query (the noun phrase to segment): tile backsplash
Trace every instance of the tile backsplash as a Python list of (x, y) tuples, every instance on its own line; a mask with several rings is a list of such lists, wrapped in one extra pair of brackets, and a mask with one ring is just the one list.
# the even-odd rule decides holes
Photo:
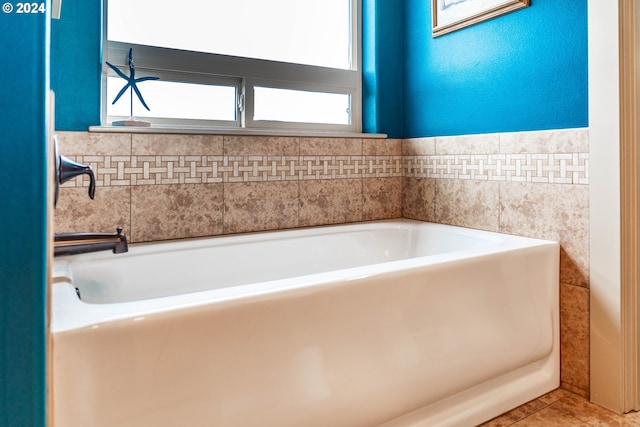
[(208, 135), (135, 134), (78, 132), (58, 132), (61, 153), (80, 163), (91, 165), (95, 172), (97, 181), (96, 200), (90, 201), (86, 196), (87, 178), (80, 177), (62, 186), (55, 215), (56, 231), (111, 231), (117, 225), (123, 225), (132, 242), (139, 242), (339, 223), (401, 217), (402, 159), (401, 140), (348, 138), (249, 137)]
[(58, 132), (61, 153), (75, 161), (93, 166), (97, 179), (96, 200), (87, 198), (88, 181), (84, 176), (62, 185), (55, 215), (55, 232), (86, 231), (114, 231), (117, 225), (123, 226), (131, 242), (140, 242), (403, 217), (555, 240), (561, 242), (561, 374), (563, 387), (587, 396), (589, 388), (589, 194), (589, 145), (587, 128), (562, 130), (410, 139), (325, 138), (75, 132)]

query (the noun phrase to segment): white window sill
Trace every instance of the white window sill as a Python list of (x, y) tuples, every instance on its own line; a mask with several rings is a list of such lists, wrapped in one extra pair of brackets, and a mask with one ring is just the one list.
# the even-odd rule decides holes
[(103, 126), (92, 126), (88, 128), (90, 132), (115, 133), (165, 134), (202, 134), (252, 136), (278, 136), (285, 137), (289, 136), (304, 137), (347, 138), (361, 138), (380, 139), (387, 138), (387, 134), (352, 133), (331, 131), (320, 131), (293, 129), (289, 130), (285, 129), (257, 129), (235, 128), (218, 128), (196, 127), (171, 127), (157, 126), (147, 127)]

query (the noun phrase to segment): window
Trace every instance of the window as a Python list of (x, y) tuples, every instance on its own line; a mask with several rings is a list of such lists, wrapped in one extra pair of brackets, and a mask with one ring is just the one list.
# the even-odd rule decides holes
[(360, 132), (361, 90), (358, 39), (359, 24), (358, 13), (360, 0), (182, 0), (178, 2), (158, 2), (154, 0), (106, 0), (106, 21), (105, 60), (128, 73), (128, 50), (132, 47), (136, 77), (155, 76), (160, 78), (139, 83), (139, 88), (151, 111), (147, 111), (134, 96), (131, 103), (127, 92), (115, 105), (111, 103), (125, 83), (107, 66), (103, 65), (103, 124), (129, 117), (130, 113), (158, 125), (264, 128), (295, 128)]

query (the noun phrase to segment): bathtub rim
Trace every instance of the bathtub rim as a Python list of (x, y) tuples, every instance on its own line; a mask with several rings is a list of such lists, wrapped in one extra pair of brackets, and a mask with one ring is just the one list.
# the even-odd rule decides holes
[[(348, 231), (364, 227), (371, 228), (380, 224), (424, 226), (450, 230), (459, 233), (491, 239), (494, 245), (439, 254), (405, 259), (300, 276), (229, 287), (140, 300), (112, 303), (88, 303), (80, 300), (72, 283), (59, 269), (53, 274), (52, 297), (51, 333), (61, 333), (116, 322), (127, 322), (173, 310), (201, 308), (211, 304), (233, 304), (271, 296), (283, 292), (312, 292), (321, 287), (332, 286), (342, 286), (350, 281), (376, 275), (433, 265), (454, 263), (460, 259), (478, 258), (495, 254), (544, 246), (559, 246), (558, 242), (443, 224), (407, 219), (394, 219), (355, 223), (238, 234), (161, 242), (144, 243), (137, 246), (150, 248), (154, 251), (159, 251), (166, 245), (178, 245), (183, 246), (191, 244), (204, 245), (211, 239), (253, 241), (266, 238), (271, 234), (311, 233), (320, 234), (331, 228), (342, 228)], [(93, 258), (105, 259), (114, 254), (88, 254)]]
[[(373, 230), (380, 226), (393, 227), (401, 227), (424, 226), (451, 231), (459, 235), (474, 237), (479, 237), (497, 244), (502, 243), (504, 239), (516, 238), (529, 239), (537, 241), (546, 241), (541, 239), (453, 225), (402, 218), (392, 219), (364, 221), (351, 223), (333, 224), (249, 232), (216, 235), (154, 241), (129, 243), (129, 252), (125, 254), (116, 254), (120, 257), (132, 254), (138, 255), (138, 251), (145, 251), (139, 255), (166, 252), (165, 246), (176, 246), (170, 251), (176, 251), (180, 248), (191, 249), (197, 249), (208, 246), (223, 246), (230, 241), (232, 245), (261, 241), (270, 236), (278, 235), (277, 240), (283, 240), (304, 233), (305, 236), (324, 235), (336, 230), (332, 233)], [(108, 251), (66, 256), (53, 260), (58, 267), (53, 272), (54, 277), (64, 277), (64, 271), (58, 266), (66, 264), (80, 258), (100, 260), (111, 259), (114, 255)]]

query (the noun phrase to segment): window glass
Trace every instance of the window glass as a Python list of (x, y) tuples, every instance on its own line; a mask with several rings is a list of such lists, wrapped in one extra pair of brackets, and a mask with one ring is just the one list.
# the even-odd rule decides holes
[(134, 93), (132, 99), (130, 89), (112, 106), (112, 102), (125, 83), (123, 79), (111, 76), (107, 80), (108, 116), (129, 117), (133, 101), (133, 116), (149, 118), (168, 118), (223, 121), (236, 121), (236, 87), (206, 85), (156, 80), (141, 82), (138, 87), (146, 103), (150, 108), (150, 112), (144, 108)]
[(260, 87), (255, 87), (255, 101), (254, 120), (312, 123), (324, 123), (349, 125), (349, 109), (350, 95), (340, 94)]
[(346, 0), (303, 1), (299, 0), (183, 0), (176, 2), (159, 2), (155, 0), (109, 0), (108, 17), (108, 40), (168, 48), (262, 59), (346, 69), (351, 68), (350, 53), (350, 2)]
[(129, 92), (114, 105), (110, 104), (125, 83), (108, 65), (103, 65), (103, 122), (107, 124), (131, 115), (142, 118), (154, 124), (183, 126), (291, 128), (359, 132), (361, 128), (361, 77), (358, 69), (357, 24), (361, 0), (184, 0), (177, 2), (159, 2), (155, 0), (105, 0), (106, 33), (104, 59), (128, 75), (128, 51), (132, 49), (137, 78), (148, 74), (160, 79), (140, 82), (138, 87), (151, 111), (147, 111), (134, 96), (131, 104)]

